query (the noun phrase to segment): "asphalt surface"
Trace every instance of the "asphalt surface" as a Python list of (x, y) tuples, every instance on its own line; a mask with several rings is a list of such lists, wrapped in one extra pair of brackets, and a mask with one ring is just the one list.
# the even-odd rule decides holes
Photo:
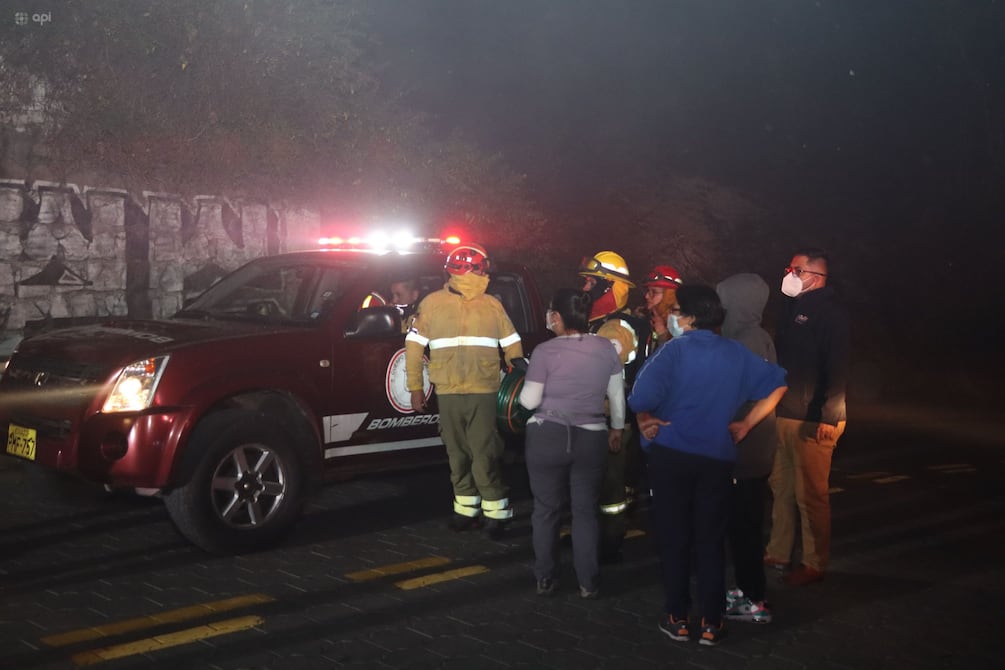
[(100, 491), (43, 475), (28, 464), (0, 458), (0, 668), (272, 668), (666, 668), (992, 668), (1005, 661), (1005, 541), (1005, 459), (1000, 421), (906, 409), (859, 412), (836, 451), (832, 476), (834, 528), (833, 566), (824, 582), (801, 588), (786, 587), (771, 577), (769, 592), (776, 618), (771, 624), (731, 623), (726, 641), (714, 648), (672, 641), (656, 629), (662, 598), (647, 511), (639, 510), (621, 562), (604, 568), (600, 600), (580, 600), (571, 568), (562, 575), (558, 595), (548, 599), (535, 596), (529, 533), (530, 500), (522, 464), (508, 466), (518, 516), (506, 538), (496, 543), (477, 533), (454, 534), (445, 528), (451, 498), (445, 465), (327, 486), (295, 532), (280, 549), (239, 557), (210, 556), (184, 542), (172, 527), (159, 501)]

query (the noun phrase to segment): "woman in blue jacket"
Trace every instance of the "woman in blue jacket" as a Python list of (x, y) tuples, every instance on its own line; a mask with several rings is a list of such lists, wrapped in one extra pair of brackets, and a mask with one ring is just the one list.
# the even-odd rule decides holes
[[(736, 444), (773, 409), (786, 390), (784, 370), (751, 353), (740, 343), (720, 337), (714, 332), (724, 321), (725, 313), (718, 296), (712, 287), (686, 284), (677, 290), (677, 302), (671, 309), (669, 328), (675, 337), (649, 358), (636, 380), (627, 404), (640, 415), (639, 423), (648, 457), (649, 480), (653, 491), (654, 526), (660, 544), (665, 597), (665, 615), (660, 619), (659, 629), (676, 641), (689, 641), (690, 577), (693, 555), (697, 579), (697, 613), (700, 618), (700, 644), (716, 645), (726, 633), (722, 621), (724, 597), (724, 547), (732, 472), (736, 456)], [(747, 415), (741, 421), (732, 421), (738, 409), (748, 401), (756, 401)]]

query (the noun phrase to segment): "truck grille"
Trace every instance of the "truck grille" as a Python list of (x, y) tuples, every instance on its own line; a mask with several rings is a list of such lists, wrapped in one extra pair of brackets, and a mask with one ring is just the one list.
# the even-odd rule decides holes
[(78, 387), (96, 383), (102, 379), (103, 367), (91, 364), (74, 362), (52, 358), (27, 356), (14, 356), (4, 375), (5, 379), (23, 385), (41, 388), (60, 387)]

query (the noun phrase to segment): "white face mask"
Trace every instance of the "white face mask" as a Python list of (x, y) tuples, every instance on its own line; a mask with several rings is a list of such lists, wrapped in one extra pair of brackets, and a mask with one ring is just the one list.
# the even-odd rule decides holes
[(793, 273), (786, 274), (781, 283), (781, 292), (785, 295), (793, 298), (799, 296), (803, 291), (803, 285), (802, 280)]
[(677, 315), (672, 313), (668, 316), (667, 325), (670, 334), (674, 337), (679, 337), (684, 334), (684, 330), (679, 323)]
[(551, 317), (552, 313), (552, 310), (547, 310), (546, 314), (546, 318), (545, 325), (546, 329), (550, 331), (555, 332), (555, 323)]

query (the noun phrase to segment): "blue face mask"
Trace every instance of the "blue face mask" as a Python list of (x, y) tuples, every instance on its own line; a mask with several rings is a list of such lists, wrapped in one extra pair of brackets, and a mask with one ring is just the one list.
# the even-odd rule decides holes
[(667, 324), (668, 330), (673, 337), (678, 337), (684, 334), (683, 328), (679, 324), (677, 315), (671, 313), (668, 317)]

